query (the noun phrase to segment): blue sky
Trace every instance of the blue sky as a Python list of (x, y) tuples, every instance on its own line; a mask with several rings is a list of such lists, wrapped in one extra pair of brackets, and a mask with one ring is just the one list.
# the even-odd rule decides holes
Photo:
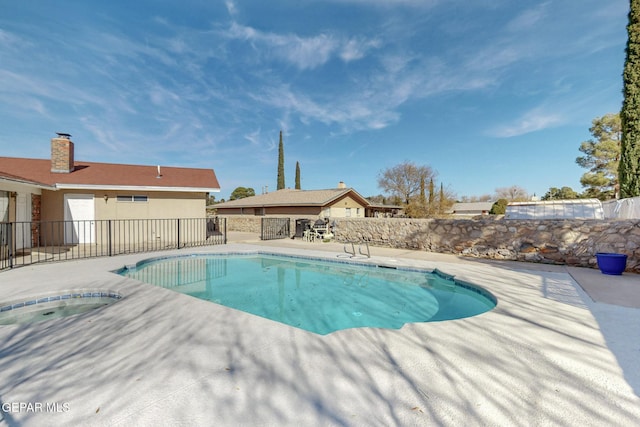
[(550, 187), (569, 186), (581, 192), (579, 177), (586, 171), (575, 164), (580, 143), (588, 138), (592, 118), (620, 110), (628, 0), (559, 0), (537, 1), (490, 0), (389, 0), (119, 1), (0, 1), (0, 156), (49, 158), (49, 140), (58, 131), (72, 133), (78, 160), (139, 164), (214, 168), (222, 188), (216, 199), (225, 198), (238, 186), (275, 189), (279, 130), (284, 134), (286, 186), (294, 187), (295, 163), (300, 162), (303, 189), (333, 188), (341, 180), (365, 196), (380, 194), (376, 179), (380, 171), (408, 160), (437, 170), (436, 180), (460, 197), (492, 194), (496, 188), (517, 185), (541, 197)]

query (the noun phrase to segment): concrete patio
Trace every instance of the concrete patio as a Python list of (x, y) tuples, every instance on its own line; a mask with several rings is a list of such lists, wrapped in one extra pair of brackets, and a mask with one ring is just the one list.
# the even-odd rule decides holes
[[(455, 256), (372, 247), (370, 263), (435, 268), (488, 289), (499, 299), (496, 309), (476, 317), (446, 322), (407, 324), (401, 330), (351, 329), (322, 336), (113, 274), (112, 270), (152, 257), (201, 252), (264, 251), (335, 259), (344, 255), (342, 244), (283, 240), (262, 242), (249, 235), (232, 234), (228, 245), (205, 248), (36, 265), (0, 273), (0, 302), (57, 290), (92, 288), (115, 290), (125, 298), (95, 312), (35, 324), (0, 326), (0, 395), (4, 425), (123, 425), (324, 426), (525, 425), (634, 426), (640, 418), (640, 341), (640, 278), (634, 275), (604, 276), (597, 271), (544, 265), (462, 259)], [(21, 403), (59, 404), (59, 411), (13, 410)]]

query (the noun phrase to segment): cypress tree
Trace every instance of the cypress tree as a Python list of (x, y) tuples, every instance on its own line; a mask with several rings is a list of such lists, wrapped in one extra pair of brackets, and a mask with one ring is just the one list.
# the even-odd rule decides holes
[(620, 189), (620, 197), (624, 198), (640, 196), (640, 0), (630, 0), (629, 22), (627, 27), (628, 35), (626, 50), (626, 57), (623, 75), (624, 89), (623, 87), (624, 100), (620, 115), (622, 126), (621, 152), (618, 173)]
[(285, 187), (284, 164), (284, 152), (282, 135), (282, 131), (280, 131), (279, 145), (278, 156), (278, 160), (277, 183), (277, 190), (284, 189)]
[(430, 179), (429, 188), (429, 198), (428, 203), (430, 212), (431, 211), (433, 211), (434, 205), (435, 196), (434, 183), (433, 178)]
[(425, 177), (423, 176), (421, 176), (420, 181), (420, 192), (419, 196), (420, 202), (421, 205), (425, 205), (426, 201), (425, 188)]
[(295, 189), (301, 189), (300, 176), (300, 169), (299, 162), (296, 162), (295, 179)]

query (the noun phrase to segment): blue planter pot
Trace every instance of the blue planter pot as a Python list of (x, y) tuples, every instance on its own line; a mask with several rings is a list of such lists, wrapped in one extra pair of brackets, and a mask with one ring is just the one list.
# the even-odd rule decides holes
[(603, 274), (614, 275), (621, 275), (626, 267), (627, 255), (623, 254), (613, 253), (597, 253), (596, 255), (598, 267)]

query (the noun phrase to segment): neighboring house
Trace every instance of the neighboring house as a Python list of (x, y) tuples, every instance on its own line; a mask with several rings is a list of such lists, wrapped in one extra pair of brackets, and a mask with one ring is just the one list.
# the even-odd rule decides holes
[(467, 216), (488, 215), (492, 208), (494, 202), (467, 202), (465, 203), (455, 203), (452, 208), (452, 214), (455, 216)]
[(384, 218), (404, 216), (404, 211), (402, 206), (394, 205), (375, 204), (371, 203), (366, 209), (366, 216), (369, 217)]
[[(96, 220), (123, 219), (206, 218), (206, 201), (208, 193), (221, 191), (214, 170), (207, 169), (132, 165), (74, 161), (74, 145), (68, 134), (59, 134), (51, 142), (51, 159), (35, 159), (0, 157), (0, 222), (15, 222), (84, 220), (88, 227)], [(16, 242), (16, 248), (30, 247), (30, 242)], [(19, 239), (24, 233), (16, 233)]]
[(346, 217), (359, 218), (365, 217), (366, 210), (370, 205), (369, 201), (357, 193), (354, 189), (345, 187), (341, 182), (339, 187), (334, 189), (314, 190), (283, 189), (268, 193), (217, 204), (208, 207), (215, 209), (217, 214), (225, 216), (236, 215), (256, 215), (261, 216), (265, 215), (304, 216), (317, 216), (323, 218), (342, 218)]

